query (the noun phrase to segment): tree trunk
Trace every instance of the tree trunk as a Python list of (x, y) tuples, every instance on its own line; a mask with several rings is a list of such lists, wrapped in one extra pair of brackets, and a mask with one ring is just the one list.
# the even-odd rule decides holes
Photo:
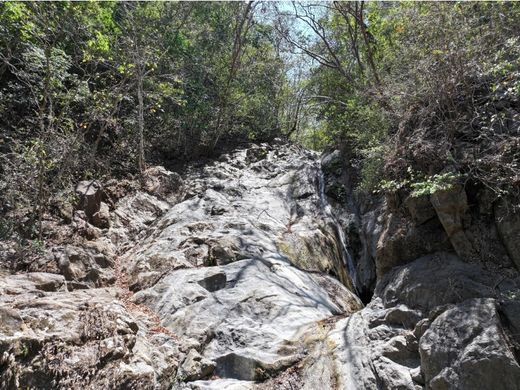
[(137, 82), (138, 106), (138, 121), (139, 141), (138, 158), (138, 162), (139, 170), (141, 174), (144, 172), (145, 168), (144, 138), (144, 110), (143, 87), (143, 77), (142, 70), (139, 65), (137, 77), (138, 78)]
[(243, 41), (247, 33), (251, 23), (253, 5), (254, 1), (249, 1), (245, 8), (241, 19), (237, 22), (237, 26), (235, 32), (235, 37), (232, 50), (232, 54), (229, 72), (219, 105), (219, 109), (216, 126), (216, 135), (213, 141), (212, 150), (216, 147), (226, 123), (226, 120), (228, 100), (228, 95), (232, 82), (235, 77), (239, 64)]

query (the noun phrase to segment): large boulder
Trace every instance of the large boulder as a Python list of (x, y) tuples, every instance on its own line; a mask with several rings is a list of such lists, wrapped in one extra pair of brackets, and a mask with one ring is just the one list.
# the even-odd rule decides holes
[(439, 219), (443, 226), (456, 252), (461, 258), (469, 260), (475, 260), (477, 256), (471, 240), (467, 236), (465, 229), (467, 222), (468, 216), (467, 212), (469, 207), (466, 193), (464, 189), (461, 185), (455, 185), (448, 189), (437, 191), (429, 197)]
[(102, 186), (97, 180), (85, 180), (87, 181), (82, 181), (77, 184), (75, 189), (76, 193), (79, 198), (78, 209), (84, 211), (89, 221), (91, 221), (94, 214), (98, 212), (100, 208), (103, 197), (103, 193)]
[(377, 241), (375, 262), (376, 266), (376, 272), (379, 279), (386, 275), (393, 268), (410, 262), (422, 256), (432, 253), (443, 251), (450, 251), (452, 248), (451, 244), (438, 219), (430, 219), (420, 224), (417, 224), (409, 219), (409, 217), (398, 212), (390, 212), (387, 208), (385, 216), (385, 222)]
[(149, 193), (172, 204), (179, 202), (184, 196), (184, 183), (179, 174), (167, 170), (161, 166), (155, 166), (147, 169), (143, 174), (143, 188)]
[(395, 306), (399, 304), (404, 304), (412, 308), (427, 312), (438, 306), (460, 302), (466, 299), (472, 298), (494, 296), (495, 291), (489, 286), (493, 286), (495, 280), (494, 276), (487, 273), (478, 265), (462, 262), (457, 256), (446, 253), (438, 253), (425, 256), (401, 267), (397, 267), (387, 274), (378, 284), (375, 294), (383, 299), (385, 306)]
[(182, 381), (193, 381), (205, 378), (212, 374), (216, 366), (216, 363), (210, 360), (205, 358), (198, 353), (195, 349), (191, 349), (188, 353), (185, 359), (179, 368), (177, 375), (177, 378)]
[(455, 389), (476, 389), (487, 390), (502, 389), (515, 390), (520, 389), (520, 368), (505, 336), (498, 312), (495, 299), (472, 299), (447, 310), (435, 319), (420, 341), (421, 366), (427, 388), (434, 390)]
[(102, 202), (100, 204), (99, 210), (95, 213), (94, 213), (92, 217), (92, 221), (93, 225), (99, 228), (109, 228), (110, 226), (110, 214), (109, 207), (106, 203)]
[(92, 249), (88, 249), (84, 247), (69, 245), (53, 248), (53, 253), (58, 269), (68, 282), (68, 288), (72, 289), (92, 287), (98, 287), (110, 285), (115, 282), (115, 276), (113, 270), (113, 259), (105, 254), (97, 252)]

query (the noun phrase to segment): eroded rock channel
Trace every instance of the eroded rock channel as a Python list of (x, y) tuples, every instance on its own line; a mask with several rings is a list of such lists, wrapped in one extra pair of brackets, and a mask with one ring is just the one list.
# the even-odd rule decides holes
[[(106, 204), (91, 191), (93, 205), (86, 199), (91, 216), (77, 211), (71, 223), (83, 238), (57, 247), (16, 273), (4, 271), (0, 277), (0, 382), (2, 388), (60, 389), (81, 386), (90, 389), (477, 389), (520, 389), (519, 342), (520, 304), (516, 296), (520, 283), (513, 273), (507, 277), (461, 261), (456, 255), (438, 251), (376, 275), (376, 264), (353, 254), (347, 227), (349, 211), (338, 202), (329, 204), (331, 162), (312, 152), (290, 145), (277, 144), (250, 147), (225, 154), (215, 161), (189, 167), (180, 177), (157, 167), (149, 170), (144, 189), (129, 192)], [(366, 304), (356, 295), (361, 291)]]

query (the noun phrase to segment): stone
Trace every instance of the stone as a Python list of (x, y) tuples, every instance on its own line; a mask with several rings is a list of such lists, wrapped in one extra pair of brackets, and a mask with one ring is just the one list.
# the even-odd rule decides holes
[[(68, 245), (63, 247), (57, 247), (53, 248), (54, 258), (59, 270), (67, 281), (82, 282), (85, 286), (98, 287), (110, 285), (114, 282), (114, 276), (113, 271), (110, 267), (110, 263), (107, 258), (103, 255), (82, 247), (76, 246)], [(71, 283), (69, 287), (76, 286)], [(76, 284), (77, 287), (82, 284)]]
[(386, 306), (395, 306), (402, 303), (415, 310), (428, 311), (439, 306), (463, 301), (470, 298), (494, 296), (495, 292), (490, 288), (494, 283), (494, 277), (483, 270), (480, 266), (463, 262), (455, 255), (444, 253), (439, 253), (431, 255), (424, 256), (404, 266), (397, 267), (386, 275), (378, 284), (375, 294), (381, 297)]
[(453, 388), (490, 390), (495, 389), (520, 389), (520, 367), (506, 339), (494, 299), (472, 299), (457, 305), (438, 316), (420, 340), (421, 367), (427, 388), (434, 390)]
[(247, 149), (246, 156), (246, 162), (249, 164), (255, 163), (260, 161), (266, 158), (268, 154), (268, 150), (264, 147), (255, 147)]
[(343, 158), (340, 150), (334, 150), (330, 152), (325, 152), (321, 158), (321, 166), (324, 172), (328, 174), (332, 174), (338, 176), (340, 175), (343, 167)]
[[(103, 199), (91, 220), (83, 210), (76, 210), (72, 225), (78, 233), (68, 245), (54, 243), (51, 255), (34, 259), (34, 269), (49, 271), (14, 274), (0, 271), (0, 388), (36, 388), (44, 382), (56, 388), (209, 389), (402, 389), (479, 388), (494, 379), (497, 388), (514, 388), (518, 369), (513, 355), (520, 319), (516, 298), (519, 281), (459, 259), (444, 227), (423, 200), (409, 206), (409, 215), (403, 208), (391, 211), (380, 200), (367, 198), (357, 211), (347, 169), (339, 152), (319, 163), (317, 154), (289, 144), (272, 146), (266, 145), (224, 153), (221, 159), (190, 164), (181, 178), (190, 184), (187, 197), (175, 177), (163, 168), (150, 169), (142, 188), (137, 181), (111, 183), (108, 199)], [(345, 188), (347, 207), (323, 196), (321, 184), (338, 182)], [(340, 240), (345, 243), (355, 267), (346, 268)], [(364, 306), (348, 281), (361, 280)], [(109, 224), (96, 220), (110, 205)], [(453, 220), (465, 227), (466, 211)], [(321, 168), (327, 172), (321, 183)]]
[(110, 226), (110, 214), (109, 207), (106, 203), (102, 202), (100, 204), (99, 210), (95, 213), (93, 214), (92, 219), (92, 224), (97, 227), (100, 228), (109, 228)]
[(128, 383), (133, 383), (135, 389), (168, 388), (171, 383), (171, 370), (177, 367), (174, 357), (179, 354), (169, 335), (148, 334), (147, 322), (141, 318), (136, 321), (122, 303), (118, 301), (114, 290), (94, 289), (70, 292), (51, 292), (35, 297), (30, 291), (17, 295), (15, 307), (9, 308), (9, 297), (0, 294), (0, 353), (2, 364), (0, 372), (1, 388), (41, 388), (43, 382), (58, 388), (69, 388), (73, 385), (91, 389), (110, 388), (127, 388)]
[(198, 282), (201, 286), (210, 292), (213, 292), (225, 288), (227, 280), (226, 274), (223, 272), (218, 272), (214, 273), (210, 273), (203, 278), (203, 279)]
[(410, 309), (404, 305), (400, 305), (389, 309), (386, 314), (384, 320), (385, 323), (396, 324), (400, 325), (406, 328), (413, 329), (418, 322), (422, 319), (421, 313), (415, 310)]
[(184, 182), (179, 174), (167, 170), (161, 166), (154, 166), (154, 167), (147, 168), (143, 174), (143, 187), (147, 192), (164, 200), (171, 204), (174, 204), (182, 200), (184, 196)]
[(430, 327), (431, 323), (430, 319), (426, 318), (422, 318), (416, 325), (414, 329), (413, 333), (416, 338), (416, 339), (420, 339), (422, 336), (426, 331)]
[(518, 354), (520, 351), (520, 289), (516, 289), (518, 290), (511, 291), (506, 294), (506, 298), (500, 303), (499, 310), (504, 319), (504, 324), (508, 329), (512, 343), (513, 342)]
[(392, 268), (411, 262), (422, 256), (432, 253), (444, 251), (448, 252), (453, 250), (449, 239), (438, 219), (431, 219), (418, 226), (408, 218), (400, 213), (391, 213), (386, 209), (385, 219), (385, 223), (378, 238), (375, 257), (376, 273), (379, 279), (386, 275)]
[(87, 180), (79, 182), (76, 186), (75, 191), (79, 198), (78, 209), (84, 211), (87, 218), (90, 221), (94, 214), (99, 211), (101, 203), (103, 196), (102, 186), (98, 181), (94, 180)]
[(95, 240), (101, 237), (102, 233), (100, 229), (90, 224), (86, 215), (84, 211), (80, 210), (74, 212), (73, 221), (73, 226), (75, 230), (80, 236), (84, 237), (88, 240)]
[(179, 368), (177, 375), (178, 379), (182, 381), (193, 381), (205, 378), (211, 375), (216, 367), (216, 363), (210, 360), (205, 358), (198, 353), (195, 349), (191, 349), (188, 353), (185, 359)]
[(450, 189), (437, 191), (429, 197), (439, 219), (443, 226), (456, 252), (461, 258), (466, 260), (477, 259), (476, 253), (471, 241), (465, 232), (465, 222), (468, 218), (467, 214), (468, 206), (467, 196), (464, 188), (460, 185), (453, 185)]
[(409, 196), (405, 199), (404, 204), (416, 224), (420, 225), (431, 219), (436, 217), (436, 212), (431, 203), (428, 196)]

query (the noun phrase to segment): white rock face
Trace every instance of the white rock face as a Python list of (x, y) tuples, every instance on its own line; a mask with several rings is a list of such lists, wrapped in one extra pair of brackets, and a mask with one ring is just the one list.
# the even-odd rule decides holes
[[(145, 240), (125, 256), (132, 288), (136, 291), (133, 301), (147, 306), (160, 316), (162, 325), (196, 348), (205, 359), (215, 362), (215, 377), (245, 382), (235, 386), (250, 386), (247, 382), (262, 381), (294, 365), (307, 354), (306, 335), (313, 333), (321, 321), (357, 311), (363, 306), (356, 296), (335, 279), (320, 272), (344, 268), (330, 217), (322, 211), (318, 183), (319, 166), (315, 155), (290, 146), (271, 150), (262, 148), (255, 154), (242, 151), (190, 174), (193, 180), (185, 180), (190, 198), (176, 205), (154, 224)], [(206, 380), (193, 384), (202, 388), (213, 388), (218, 382), (212, 384)]]
[(319, 162), (316, 154), (291, 146), (263, 146), (224, 155), (220, 160), (190, 170), (181, 178), (162, 169), (150, 173), (160, 178), (146, 183), (146, 192), (132, 192), (103, 210), (103, 229), (70, 247), (56, 248), (47, 263), (57, 262), (54, 269), (63, 275), (42, 272), (16, 275), (5, 274), (0, 278), (1, 304), (0, 344), (1, 388), (33, 387), (43, 379), (51, 388), (82, 387), (91, 389), (108, 388), (162, 389), (171, 388), (230, 389), (271, 388), (298, 377), (296, 366), (308, 355), (315, 342), (313, 335), (326, 329), (335, 318), (358, 311), (363, 306), (358, 298), (329, 273), (348, 280), (332, 216), (324, 212), (318, 186)]
[[(0, 389), (30, 388), (63, 389), (197, 389), (201, 390), (344, 389), (391, 390), (450, 389), (520, 390), (520, 367), (517, 362), (520, 313), (517, 296), (520, 280), (499, 278), (475, 265), (461, 262), (455, 255), (443, 253), (429, 255), (389, 271), (377, 284), (373, 299), (365, 308), (353, 291), (353, 279), (346, 269), (361, 270), (348, 256), (349, 247), (326, 200), (318, 155), (290, 145), (262, 145), (221, 156), (218, 160), (189, 168), (180, 178), (162, 168), (148, 171), (147, 193), (135, 190), (118, 197), (104, 213), (111, 220), (92, 237), (55, 248), (44, 262), (46, 272), (12, 273), (0, 270)], [(369, 269), (360, 278), (371, 279)]]

